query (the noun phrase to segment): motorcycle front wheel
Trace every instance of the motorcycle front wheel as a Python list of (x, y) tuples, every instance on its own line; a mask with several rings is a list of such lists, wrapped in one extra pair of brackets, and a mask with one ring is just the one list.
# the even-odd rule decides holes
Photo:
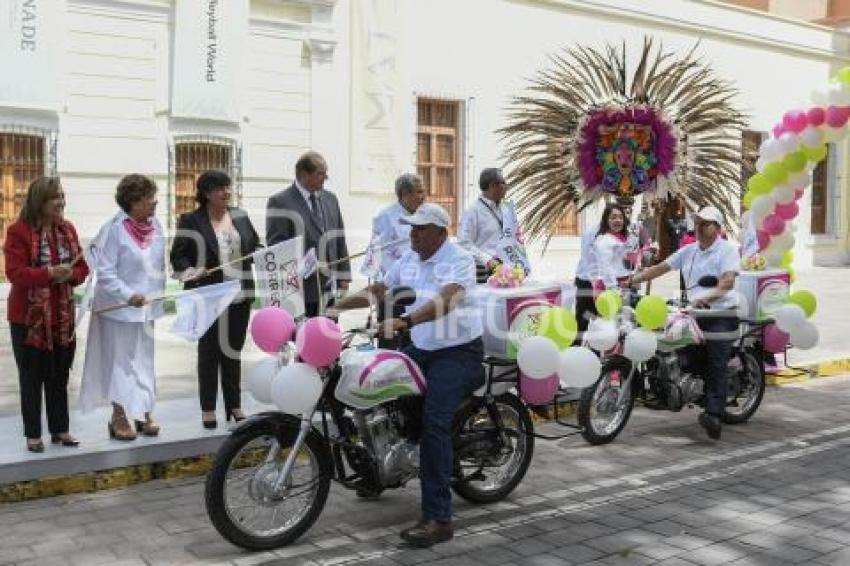
[(474, 399), (460, 408), (455, 418), (454, 446), (455, 450), (455, 479), (452, 487), (459, 496), (474, 503), (494, 503), (503, 499), (514, 490), (524, 477), (531, 462), (534, 448), (533, 423), (526, 406), (514, 394), (504, 393), (489, 403), (481, 399)]
[(219, 533), (231, 543), (249, 550), (267, 550), (282, 547), (294, 541), (310, 528), (321, 512), (327, 499), (332, 472), (332, 462), (323, 439), (314, 429), (309, 431), (296, 455), (288, 478), (284, 482), (277, 481), (298, 435), (300, 422), (297, 418), (281, 414), (254, 417), (241, 426), (228, 437), (216, 454), (206, 481), (205, 497), (208, 516)]
[(611, 357), (603, 363), (600, 377), (595, 384), (583, 390), (578, 407), (577, 418), (583, 438), (591, 445), (600, 445), (612, 442), (626, 425), (632, 412), (634, 401), (633, 385), (625, 383), (631, 368), (630, 362), (623, 357)]

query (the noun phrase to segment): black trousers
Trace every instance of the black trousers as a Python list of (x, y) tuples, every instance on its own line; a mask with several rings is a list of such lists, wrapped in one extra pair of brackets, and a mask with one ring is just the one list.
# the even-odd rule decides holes
[(706, 413), (719, 417), (725, 412), (728, 388), (727, 369), (731, 357), (733, 342), (738, 337), (739, 320), (734, 311), (725, 311), (698, 310), (692, 312), (705, 337), (705, 345), (693, 347), (691, 351), (693, 367), (700, 369), (705, 381), (705, 393), (706, 397), (705, 408)]
[(598, 316), (594, 300), (592, 282), (576, 277), (574, 281), (576, 289), (575, 310), (579, 334), (576, 340), (579, 344), (583, 335), (587, 329), (589, 324), (590, 318)]
[(21, 409), (25, 437), (33, 439), (40, 438), (42, 434), (41, 403), (44, 395), (48, 424), (48, 429), (51, 434), (59, 434), (69, 432), (69, 420), (67, 386), (75, 352), (75, 343), (66, 349), (57, 348), (52, 351), (38, 349), (25, 345), (27, 326), (13, 322), (10, 326), (13, 351), (18, 371), (20, 389)]
[(198, 358), (197, 367), (199, 386), (200, 405), (202, 411), (215, 411), (218, 385), (220, 373), (222, 393), (227, 414), (241, 407), (241, 352), (245, 342), (250, 314), (250, 300), (231, 304), (219, 317), (201, 338), (198, 343)]

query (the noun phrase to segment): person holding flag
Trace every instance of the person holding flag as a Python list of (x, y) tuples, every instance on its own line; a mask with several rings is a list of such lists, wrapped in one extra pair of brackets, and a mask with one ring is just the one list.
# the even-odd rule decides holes
[[(121, 210), (99, 230), (93, 255), (96, 279), (80, 395), (80, 407), (85, 413), (104, 403), (112, 403), (113, 412), (107, 427), (111, 438), (126, 441), (135, 440), (137, 432), (155, 437), (161, 429), (152, 416), (156, 394), (154, 358), (154, 321), (164, 315), (162, 301), (150, 301), (165, 292), (165, 237), (161, 224), (154, 216), (157, 204), (155, 183), (144, 175), (132, 174), (122, 178), (117, 187), (115, 198)], [(135, 428), (131, 426), (128, 418), (135, 420)]]
[(208, 170), (201, 174), (196, 181), (196, 210), (180, 216), (170, 255), (170, 262), (175, 276), (183, 282), (186, 290), (194, 289), (230, 281), (240, 281), (241, 293), (225, 309), (198, 340), (197, 353), (197, 370), (203, 427), (210, 429), (217, 427), (216, 413), (219, 375), (227, 420), (242, 421), (245, 417), (241, 409), (241, 352), (246, 340), (251, 305), (254, 295), (254, 283), (251, 254), (261, 247), (259, 237), (247, 213), (241, 209), (230, 205), (232, 194), (232, 180), (224, 171)]

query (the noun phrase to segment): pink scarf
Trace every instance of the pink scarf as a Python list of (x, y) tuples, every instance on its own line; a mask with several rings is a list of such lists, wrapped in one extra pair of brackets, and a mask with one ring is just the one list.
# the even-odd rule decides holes
[(137, 221), (128, 216), (123, 222), (123, 224), (128, 233), (142, 250), (150, 246), (153, 238), (154, 226), (150, 220), (144, 221)]

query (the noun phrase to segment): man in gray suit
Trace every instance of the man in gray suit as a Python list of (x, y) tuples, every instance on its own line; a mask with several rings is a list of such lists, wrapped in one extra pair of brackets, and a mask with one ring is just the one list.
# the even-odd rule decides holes
[(334, 281), (338, 289), (347, 290), (351, 278), (349, 260), (345, 260), (331, 267), (325, 267), (326, 264), (349, 256), (344, 233), (344, 225), (337, 198), (334, 194), (322, 189), (327, 176), (327, 162), (318, 152), (310, 151), (301, 156), (295, 166), (295, 182), (288, 188), (270, 197), (267, 204), (266, 231), (266, 245), (273, 245), (300, 235), (304, 237), (304, 252), (314, 247), (320, 264), (318, 285), (315, 274), (304, 280), (305, 307), (306, 317), (316, 316), (328, 302)]

